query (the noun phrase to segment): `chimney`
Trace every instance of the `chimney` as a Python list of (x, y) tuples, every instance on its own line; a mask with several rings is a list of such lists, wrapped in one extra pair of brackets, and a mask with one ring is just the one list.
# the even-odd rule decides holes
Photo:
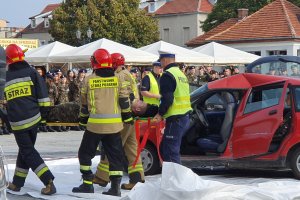
[(238, 19), (239, 21), (243, 19), (248, 16), (248, 9), (243, 8), (239, 8), (241, 9), (238, 9)]

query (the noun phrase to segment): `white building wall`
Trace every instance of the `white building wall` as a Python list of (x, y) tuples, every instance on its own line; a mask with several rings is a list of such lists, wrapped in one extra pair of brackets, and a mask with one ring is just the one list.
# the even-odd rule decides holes
[(43, 45), (45, 45), (49, 43), (49, 41), (53, 40), (53, 39), (49, 33), (37, 33), (33, 34), (22, 34), (22, 38), (27, 39), (38, 39), (40, 40), (40, 44)]
[(283, 51), (287, 51), (287, 55), (293, 56), (297, 56), (297, 55), (300, 50), (300, 42), (296, 42), (288, 41), (286, 42), (269, 42), (253, 43), (249, 43), (229, 44), (225, 44), (228, 46), (244, 51), (248, 52), (261, 51), (261, 57), (268, 56), (268, 51), (273, 51), (278, 50)]
[[(158, 16), (159, 25), (160, 37), (161, 41), (162, 40), (176, 45), (185, 47), (185, 43), (191, 39), (197, 36), (198, 36), (199, 30), (199, 18), (197, 13), (192, 14), (178, 15)], [(166, 31), (167, 30), (169, 30), (169, 35), (167, 38)]]

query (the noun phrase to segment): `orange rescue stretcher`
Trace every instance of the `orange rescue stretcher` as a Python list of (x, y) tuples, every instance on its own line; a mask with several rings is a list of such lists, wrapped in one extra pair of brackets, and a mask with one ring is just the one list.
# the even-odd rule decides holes
[(136, 138), (138, 145), (137, 152), (137, 156), (133, 164), (133, 167), (135, 167), (137, 163), (138, 159), (148, 140), (154, 144), (157, 150), (158, 156), (160, 160), (161, 164), (163, 162), (162, 158), (160, 154), (160, 144), (162, 137), (162, 132), (165, 126), (165, 125), (164, 121), (159, 122), (153, 121), (149, 118), (145, 119), (141, 118), (138, 118), (135, 122)]

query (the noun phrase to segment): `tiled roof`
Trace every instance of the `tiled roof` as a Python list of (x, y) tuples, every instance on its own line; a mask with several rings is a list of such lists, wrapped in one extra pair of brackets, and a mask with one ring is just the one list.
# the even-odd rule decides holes
[(186, 44), (193, 46), (198, 46), (204, 43), (213, 41), (222, 42), (250, 41), (267, 40), (274, 40), (293, 39), (300, 36), (300, 24), (298, 19), (300, 19), (300, 8), (291, 3), (286, 0), (275, 0), (258, 11), (240, 21), (233, 25), (213, 34), (214, 35), (208, 35), (205, 37), (203, 35), (193, 39)]
[(208, 13), (212, 11), (213, 5), (207, 0), (173, 0), (167, 2), (162, 6), (155, 12), (155, 15), (163, 15), (172, 14), (187, 13), (200, 12), (204, 12)]
[(31, 25), (29, 25), (20, 33), (25, 34), (40, 33), (48, 33), (50, 28), (49, 27), (47, 28), (45, 27), (43, 22), (39, 24), (34, 28), (31, 28)]
[(40, 14), (33, 16), (28, 19), (30, 19), (42, 14), (55, 10), (56, 8), (60, 6), (60, 4), (48, 4), (42, 11)]
[(221, 24), (207, 32), (202, 35), (199, 36), (191, 40), (186, 43), (187, 46), (199, 46), (199, 44), (203, 44), (206, 43), (206, 39), (209, 38), (214, 35), (223, 31), (224, 31), (232, 26), (238, 22), (238, 19), (236, 18), (232, 18), (227, 20)]

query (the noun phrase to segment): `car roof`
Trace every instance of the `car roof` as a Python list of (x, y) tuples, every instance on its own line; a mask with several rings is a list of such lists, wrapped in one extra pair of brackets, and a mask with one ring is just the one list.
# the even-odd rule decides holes
[(247, 89), (263, 85), (266, 85), (280, 82), (287, 81), (291, 84), (294, 85), (300, 85), (300, 80), (299, 78), (295, 78), (284, 76), (275, 76), (267, 75), (252, 73), (244, 73), (236, 75), (214, 81), (207, 84), (208, 85), (208, 89)]
[(260, 65), (264, 63), (269, 63), (278, 61), (285, 62), (290, 62), (299, 63), (300, 65), (300, 57), (296, 56), (279, 55), (275, 55), (273, 56), (269, 56), (260, 58), (254, 61), (246, 66), (247, 72), (252, 72), (252, 68), (258, 65)]

